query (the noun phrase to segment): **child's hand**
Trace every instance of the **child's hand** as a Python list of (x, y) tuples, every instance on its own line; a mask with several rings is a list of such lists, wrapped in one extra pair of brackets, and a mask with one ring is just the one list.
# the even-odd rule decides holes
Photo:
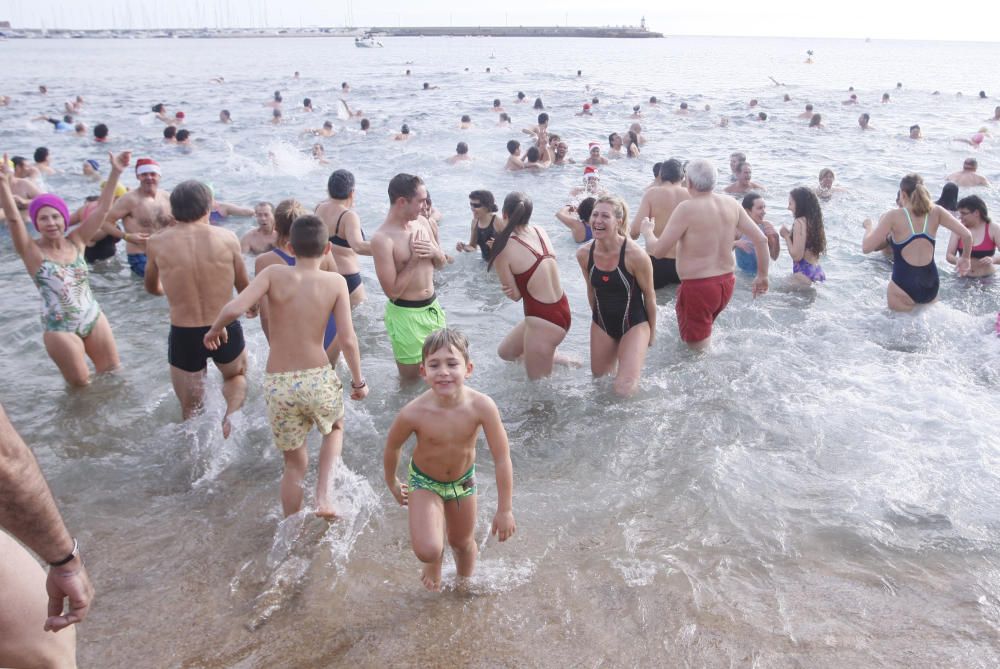
[(504, 511), (506, 512), (497, 511), (494, 518), (491, 531), (491, 535), (496, 535), (501, 542), (505, 541), (515, 533), (516, 528), (514, 518), (512, 511)]
[(352, 400), (358, 401), (364, 399), (368, 395), (369, 387), (366, 381), (362, 380), (360, 387), (351, 382), (351, 391), (350, 396)]
[(408, 484), (402, 483), (396, 478), (394, 485), (390, 487), (390, 491), (401, 506), (408, 506)]
[(791, 230), (784, 225), (782, 225), (779, 231), (779, 233), (782, 238), (789, 239), (791, 234)]
[(203, 341), (204, 346), (209, 350), (213, 351), (218, 349), (223, 344), (228, 342), (228, 333), (225, 328), (217, 329), (213, 326), (204, 336)]

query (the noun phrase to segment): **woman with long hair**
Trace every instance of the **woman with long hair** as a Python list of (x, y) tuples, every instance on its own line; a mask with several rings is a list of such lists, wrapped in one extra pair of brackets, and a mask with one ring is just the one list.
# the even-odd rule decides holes
[[(972, 263), (968, 276), (977, 277), (992, 275), (995, 271), (995, 256), (1000, 239), (1000, 225), (992, 221), (985, 202), (978, 195), (972, 195), (963, 198), (956, 203), (957, 213), (962, 224), (970, 231), (974, 244), (971, 251)], [(952, 235), (948, 246), (946, 258), (949, 263), (954, 264), (958, 262), (957, 254), (964, 250), (964, 245), (956, 235)]]
[(615, 374), (614, 391), (623, 396), (633, 395), (639, 382), (647, 349), (652, 345), (655, 334), (656, 308), (652, 262), (645, 250), (627, 236), (628, 211), (624, 202), (616, 196), (602, 196), (597, 200), (590, 217), (593, 240), (579, 248), (576, 256), (588, 286), (588, 297), (593, 314), (590, 333), (591, 370), (594, 376)]
[(810, 188), (799, 187), (792, 190), (789, 195), (788, 208), (792, 213), (794, 220), (791, 230), (782, 224), (779, 234), (785, 239), (788, 251), (794, 263), (792, 279), (793, 285), (808, 286), (815, 282), (822, 282), (826, 280), (826, 275), (819, 263), (819, 258), (826, 250), (826, 243), (822, 212), (817, 196)]
[(529, 379), (537, 379), (550, 375), (557, 359), (556, 350), (567, 334), (571, 321), (568, 299), (562, 289), (555, 255), (551, 252), (552, 244), (542, 228), (530, 225), (533, 203), (524, 193), (512, 192), (504, 200), (498, 233), (493, 242), (488, 269), (495, 267), (505, 294), (514, 301), (523, 301), (524, 319), (501, 342), (497, 352), (502, 359), (512, 361), (523, 357)]
[(934, 257), (935, 240), (939, 226), (944, 226), (960, 237), (964, 244), (963, 255), (957, 261), (959, 275), (966, 275), (971, 267), (972, 233), (940, 206), (933, 203), (920, 175), (907, 173), (900, 182), (897, 200), (899, 207), (883, 214), (876, 226), (867, 218), (863, 224), (866, 232), (862, 244), (863, 253), (868, 253), (879, 249), (887, 242), (893, 251), (893, 271), (887, 290), (887, 305), (893, 311), (910, 312), (916, 305), (930, 303), (936, 300), (939, 287), (939, 279)]

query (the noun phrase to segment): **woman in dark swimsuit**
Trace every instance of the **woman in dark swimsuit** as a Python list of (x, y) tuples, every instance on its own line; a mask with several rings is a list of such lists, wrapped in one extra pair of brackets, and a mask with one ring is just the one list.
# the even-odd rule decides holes
[(962, 256), (957, 262), (959, 274), (964, 275), (969, 272), (972, 243), (972, 233), (941, 206), (933, 204), (921, 177), (916, 174), (908, 174), (901, 180), (897, 202), (900, 208), (884, 213), (876, 227), (869, 218), (863, 223), (866, 231), (862, 244), (863, 253), (878, 250), (888, 243), (893, 253), (893, 269), (887, 292), (888, 307), (893, 311), (910, 312), (916, 305), (930, 303), (936, 300), (939, 286), (938, 272), (934, 259), (935, 238), (939, 226), (946, 227), (963, 240), (965, 248)]
[(469, 199), (472, 216), (470, 238), (469, 243), (458, 242), (455, 249), (461, 252), (472, 252), (478, 249), (481, 253), (483, 259), (488, 260), (491, 254), (490, 249), (493, 241), (497, 234), (496, 213), (498, 209), (492, 192), (485, 190), (476, 190), (469, 193)]
[(524, 193), (514, 192), (505, 197), (501, 220), (497, 221), (498, 233), (493, 244), (488, 268), (495, 267), (505, 294), (514, 301), (522, 301), (525, 318), (504, 338), (498, 349), (498, 355), (504, 360), (513, 361), (523, 357), (529, 379), (537, 379), (550, 375), (557, 356), (556, 350), (567, 334), (571, 320), (568, 300), (561, 286), (556, 258), (551, 252), (552, 245), (545, 231), (529, 224), (533, 208), (531, 200)]
[(656, 309), (652, 262), (644, 249), (626, 236), (628, 215), (627, 206), (616, 196), (602, 196), (597, 201), (589, 218), (594, 240), (580, 247), (576, 255), (588, 287), (588, 296), (593, 313), (590, 335), (591, 370), (596, 377), (615, 373), (614, 388), (619, 395), (628, 396), (636, 392), (647, 349), (652, 345), (655, 333)]
[(358, 255), (372, 256), (370, 241), (366, 241), (360, 219), (354, 209), (355, 180), (352, 173), (339, 168), (330, 175), (327, 186), (329, 198), (317, 206), (315, 213), (326, 223), (330, 235), (329, 240), (333, 245), (333, 257), (340, 272), (347, 281), (352, 308), (363, 301), (366, 295), (360, 272)]

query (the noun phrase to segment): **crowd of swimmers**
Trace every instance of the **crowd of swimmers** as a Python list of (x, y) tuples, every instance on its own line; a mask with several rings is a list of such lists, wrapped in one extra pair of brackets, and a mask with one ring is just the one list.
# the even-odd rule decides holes
[[(337, 513), (329, 493), (344, 437), (343, 387), (336, 368), (342, 356), (350, 379), (349, 398), (361, 402), (369, 392), (351, 310), (367, 298), (359, 256), (372, 256), (378, 285), (387, 298), (384, 321), (401, 381), (423, 379), (429, 388), (401, 410), (390, 427), (384, 450), (385, 482), (397, 502), (408, 506), (413, 550), (424, 565), (422, 580), (429, 589), (440, 589), (445, 536), (454, 554), (459, 577), (472, 575), (476, 557), (475, 442), (481, 428), (496, 464), (498, 504), (491, 531), (504, 541), (516, 531), (512, 507), (513, 479), (507, 437), (495, 402), (464, 384), (474, 370), (467, 338), (449, 326), (434, 287), (434, 273), (449, 263), (426, 184), (416, 175), (401, 173), (389, 180), (387, 217), (369, 238), (354, 207), (355, 178), (347, 169), (334, 169), (327, 180), (327, 198), (311, 213), (294, 199), (246, 207), (217, 201), (211, 188), (198, 180), (183, 181), (168, 192), (160, 187), (161, 168), (153, 158), (109, 153), (100, 193), (72, 212), (60, 197), (43, 191), (36, 178), (53, 170), (48, 149), (36, 150), (33, 163), (4, 154), (0, 169), (0, 202), (14, 248), (41, 295), (43, 346), (69, 385), (86, 387), (92, 376), (121, 367), (113, 331), (90, 289), (88, 265), (115, 256), (115, 243), (123, 239), (129, 267), (150, 294), (166, 296), (170, 320), (166, 349), (171, 381), (185, 420), (202, 411), (208, 359), (221, 371), (225, 404), (221, 433), (228, 439), (232, 417), (247, 397), (247, 356), (240, 316), (259, 317), (270, 347), (262, 389), (274, 440), (285, 461), (279, 494), (285, 516), (302, 511), (308, 458), (306, 439), (313, 426), (321, 433), (315, 514), (333, 520)], [(792, 226), (772, 226), (746, 154), (732, 153), (727, 180), (710, 160), (670, 158), (659, 163), (632, 217), (625, 201), (601, 187), (597, 169), (611, 160), (638, 156), (645, 141), (636, 105), (627, 131), (610, 133), (606, 152), (595, 141), (581, 161), (585, 177), (573, 200), (554, 214), (580, 246), (575, 255), (587, 290), (591, 373), (613, 377), (614, 392), (629, 397), (639, 389), (645, 357), (657, 334), (656, 290), (676, 284), (675, 312), (679, 338), (696, 351), (709, 345), (715, 321), (733, 296), (736, 270), (749, 274), (754, 298), (769, 291), (769, 264), (780, 257), (782, 239), (793, 262), (792, 285), (811, 286), (828, 280), (821, 263), (827, 247), (821, 204), (840, 190), (831, 169), (824, 168), (815, 187), (796, 187), (787, 194)], [(457, 253), (479, 253), (507, 298), (522, 305), (524, 318), (503, 338), (496, 353), (503, 359), (522, 363), (530, 380), (549, 376), (557, 363), (574, 364), (557, 350), (571, 328), (572, 314), (548, 231), (533, 221), (534, 205), (529, 194), (514, 191), (499, 200), (489, 189), (475, 188), (468, 195), (471, 216), (468, 235), (454, 244)], [(991, 275), (1000, 232), (978, 194), (958, 199), (958, 189), (988, 185), (970, 156), (934, 203), (919, 174), (902, 176), (895, 207), (865, 224), (861, 250), (893, 256), (886, 301), (891, 310), (908, 311), (937, 299), (939, 281), (933, 251), (940, 226), (952, 232), (946, 258), (964, 276)], [(574, 163), (544, 110), (524, 132), (530, 145), (523, 154), (518, 139), (508, 142), (507, 170), (541, 169)], [(184, 115), (159, 104), (151, 109), (172, 131), (168, 140), (179, 141)], [(253, 215), (258, 226), (241, 237), (215, 224), (228, 217)], [(400, 448), (414, 433), (418, 439), (403, 482), (398, 479)], [(84, 101), (77, 97), (62, 119), (44, 118), (65, 133)], [(99, 180), (99, 160), (87, 160), (81, 171)], [(121, 179), (132, 170), (139, 186), (128, 191)], [(468, 146), (462, 141), (452, 162), (467, 160)], [(256, 255), (253, 279), (248, 274), (244, 254)], [(280, 117), (281, 95), (266, 104)], [(807, 104), (811, 127), (823, 123)], [(862, 129), (871, 128), (867, 113), (858, 121)], [(498, 98), (492, 110), (505, 116)], [(590, 114), (596, 98), (579, 113)], [(219, 122), (232, 120), (224, 109)]]

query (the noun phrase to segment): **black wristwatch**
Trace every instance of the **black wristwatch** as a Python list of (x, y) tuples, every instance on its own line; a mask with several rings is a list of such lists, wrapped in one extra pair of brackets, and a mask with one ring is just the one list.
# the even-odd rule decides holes
[(50, 567), (59, 567), (67, 564), (75, 558), (79, 556), (79, 544), (76, 538), (74, 538), (72, 551), (63, 559), (53, 562), (48, 563)]

